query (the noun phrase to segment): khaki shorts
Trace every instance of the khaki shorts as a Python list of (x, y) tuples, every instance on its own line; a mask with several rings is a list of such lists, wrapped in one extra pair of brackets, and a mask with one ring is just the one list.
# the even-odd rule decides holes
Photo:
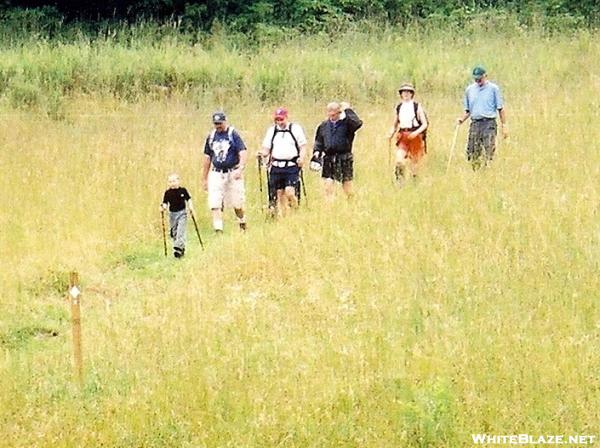
[(245, 201), (245, 190), (243, 178), (235, 180), (233, 177), (233, 170), (225, 173), (211, 170), (208, 175), (208, 204), (211, 209), (219, 209), (224, 206), (239, 209), (243, 208)]

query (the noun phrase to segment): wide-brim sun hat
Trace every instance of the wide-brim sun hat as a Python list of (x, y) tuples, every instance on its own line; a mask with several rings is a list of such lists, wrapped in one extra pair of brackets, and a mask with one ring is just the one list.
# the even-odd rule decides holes
[(408, 91), (413, 93), (413, 94), (415, 93), (415, 89), (413, 85), (410, 83), (404, 83), (399, 87), (398, 92), (400, 93), (404, 91)]

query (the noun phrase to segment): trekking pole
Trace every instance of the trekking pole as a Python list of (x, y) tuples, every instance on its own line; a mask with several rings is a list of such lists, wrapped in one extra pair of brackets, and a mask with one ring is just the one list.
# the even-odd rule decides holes
[(201, 246), (202, 250), (204, 250), (204, 245), (201, 237), (199, 231), (197, 223), (193, 211), (190, 210), (190, 212), (197, 236), (198, 236), (199, 242)]
[(164, 254), (166, 258), (167, 256), (167, 250), (166, 235), (165, 224), (164, 209), (161, 209), (161, 218), (162, 230), (163, 238)]
[(307, 208), (308, 208), (308, 201), (305, 184), (303, 173), (303, 169), (301, 167), (299, 171), (300, 173), (300, 178), (302, 190)]
[(259, 190), (262, 194), (263, 190), (262, 173), (262, 157), (260, 156), (258, 157), (257, 158), (258, 175), (259, 179)]
[(449, 156), (446, 170), (446, 174), (448, 173), (452, 159), (454, 154), (457, 138), (459, 127), (459, 126), (458, 122), (455, 126), (455, 130)]
[[(263, 181), (262, 172), (263, 160), (261, 155), (259, 154), (257, 157), (257, 164), (259, 183), (259, 191), (261, 194), (261, 203), (262, 205)], [(268, 181), (267, 184), (267, 190), (268, 188), (267, 197), (267, 206), (268, 208), (269, 200), (269, 196)], [(263, 207), (263, 212), (264, 210), (264, 205)]]

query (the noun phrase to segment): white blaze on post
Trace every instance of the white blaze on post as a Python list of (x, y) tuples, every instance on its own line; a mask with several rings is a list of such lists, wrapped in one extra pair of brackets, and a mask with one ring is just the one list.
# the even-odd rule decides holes
[(76, 286), (73, 286), (69, 291), (69, 293), (72, 298), (76, 300), (81, 293), (80, 289)]
[(69, 278), (69, 286), (68, 293), (71, 299), (71, 314), (73, 343), (73, 353), (75, 369), (75, 372), (81, 386), (83, 386), (83, 367), (81, 341), (81, 314), (79, 298), (81, 291), (77, 285), (79, 284), (79, 276), (77, 272), (71, 272)]

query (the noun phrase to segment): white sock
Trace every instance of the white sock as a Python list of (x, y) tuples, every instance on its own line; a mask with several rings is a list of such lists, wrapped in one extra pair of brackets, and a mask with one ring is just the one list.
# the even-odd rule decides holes
[(223, 231), (223, 220), (221, 219), (213, 219), (213, 224), (214, 230), (218, 230)]

